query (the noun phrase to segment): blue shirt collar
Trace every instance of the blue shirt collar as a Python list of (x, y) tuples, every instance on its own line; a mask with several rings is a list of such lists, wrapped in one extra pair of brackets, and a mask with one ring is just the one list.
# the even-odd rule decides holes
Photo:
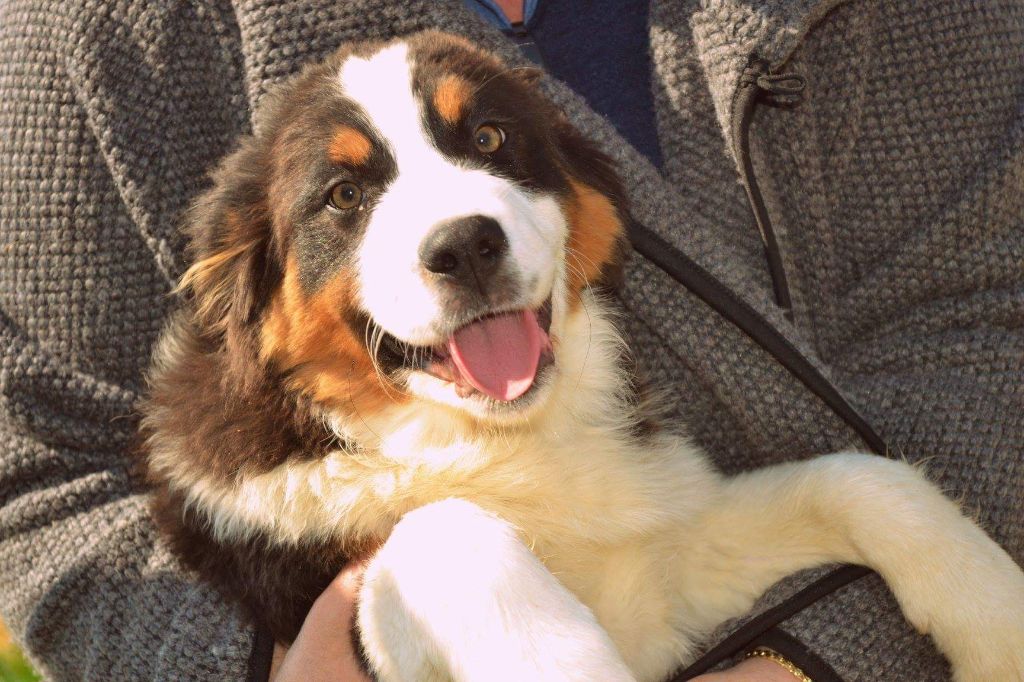
[[(486, 19), (499, 28), (506, 31), (512, 31), (512, 25), (508, 20), (498, 5), (494, 0), (464, 0), (464, 5)], [(525, 0), (524, 5), (524, 18), (523, 22), (524, 26), (528, 26), (536, 10), (540, 0)]]

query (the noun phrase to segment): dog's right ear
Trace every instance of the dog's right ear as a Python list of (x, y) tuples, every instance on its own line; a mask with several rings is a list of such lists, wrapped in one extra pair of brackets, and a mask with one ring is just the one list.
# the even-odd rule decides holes
[(250, 359), (256, 352), (257, 320), (272, 290), (281, 277), (268, 201), (269, 164), (256, 140), (246, 138), (239, 149), (223, 161), (213, 174), (214, 186), (200, 197), (187, 215), (185, 231), (189, 239), (188, 251), (192, 264), (181, 279), (177, 290), (188, 293), (196, 326), (203, 335), (220, 339), (232, 356)]
[(569, 207), (570, 234), (569, 255), (578, 262), (571, 277), (571, 283), (576, 289), (585, 285), (600, 290), (614, 291), (620, 288), (624, 278), (623, 270), (630, 248), (627, 232), (629, 216), (628, 198), (613, 160), (591, 141), (580, 133), (559, 113), (554, 128), (561, 164), (567, 173), (571, 192)]

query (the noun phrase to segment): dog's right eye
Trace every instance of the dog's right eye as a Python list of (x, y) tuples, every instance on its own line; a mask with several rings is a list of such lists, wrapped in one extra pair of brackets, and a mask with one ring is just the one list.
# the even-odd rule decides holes
[(503, 130), (495, 125), (485, 124), (478, 127), (474, 134), (474, 143), (478, 151), (485, 154), (490, 154), (496, 152), (505, 143), (505, 134)]
[(361, 189), (353, 183), (349, 182), (341, 182), (333, 187), (329, 196), (329, 204), (333, 207), (340, 210), (347, 210), (355, 208), (360, 205), (362, 197)]

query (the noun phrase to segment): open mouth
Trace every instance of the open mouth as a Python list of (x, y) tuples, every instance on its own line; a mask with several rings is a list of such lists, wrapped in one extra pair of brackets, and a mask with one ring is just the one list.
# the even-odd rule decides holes
[(555, 361), (549, 334), (551, 323), (551, 304), (550, 299), (537, 310), (522, 309), (489, 314), (474, 320), (456, 329), (445, 343), (431, 348), (424, 354), (420, 348), (418, 361), (410, 368), (420, 370), (453, 385), (458, 396), (464, 398), (479, 395), (501, 403), (511, 403), (526, 395), (536, 384), (537, 377)]
[(464, 398), (479, 393), (500, 402), (511, 402), (526, 394), (533, 386), (539, 372), (554, 361), (549, 334), (551, 319), (550, 301), (537, 311), (521, 310), (485, 316), (459, 328), (453, 333), (445, 347), (436, 349), (423, 369), (431, 375), (454, 384), (457, 395)]

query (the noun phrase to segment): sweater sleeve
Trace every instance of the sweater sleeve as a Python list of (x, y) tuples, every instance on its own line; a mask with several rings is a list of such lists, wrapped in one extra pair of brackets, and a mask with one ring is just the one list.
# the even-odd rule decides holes
[(253, 637), (236, 612), (209, 589), (188, 579), (154, 536), (143, 495), (134, 490), (124, 457), (129, 427), (109, 426), (112, 421), (133, 421), (113, 408), (130, 408), (125, 391), (57, 364), (46, 350), (17, 336), (8, 317), (0, 334), (3, 349), (2, 378), (5, 423), (0, 428), (0, 601), (4, 618), (48, 679), (245, 680)]
[(182, 571), (153, 530), (143, 493), (133, 480), (128, 454), (138, 424), (133, 408), (142, 391), (144, 369), (170, 303), (167, 293), (176, 270), (174, 228), (182, 207), (198, 187), (204, 166), (233, 138), (242, 116), (223, 113), (240, 106), (233, 94), (216, 90), (231, 77), (231, 34), (214, 9), (194, 9), (190, 3), (68, 3), (39, 0), (11, 0), (0, 7), (0, 614), (48, 680), (245, 680), (255, 637), (235, 608)]

